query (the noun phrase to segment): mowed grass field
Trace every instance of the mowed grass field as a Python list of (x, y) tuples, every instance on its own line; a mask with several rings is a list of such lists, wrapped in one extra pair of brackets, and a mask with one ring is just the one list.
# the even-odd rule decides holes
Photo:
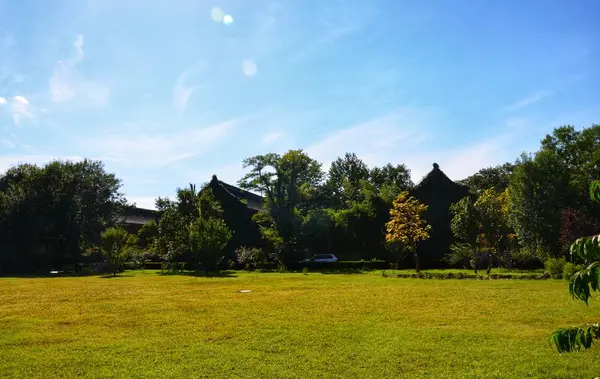
[[(559, 355), (548, 345), (548, 336), (555, 327), (600, 321), (600, 302), (593, 300), (590, 307), (569, 297), (566, 282), (558, 280), (450, 280), (385, 278), (373, 275), (352, 275), (252, 273), (236, 273), (234, 277), (204, 278), (189, 276), (163, 276), (148, 271), (124, 273), (123, 277), (33, 278), (0, 278), (0, 378), (140, 377), (176, 378), (230, 377), (409, 378), (590, 378), (600, 375), (600, 347), (581, 353)], [(238, 293), (247, 288), (252, 293)]]

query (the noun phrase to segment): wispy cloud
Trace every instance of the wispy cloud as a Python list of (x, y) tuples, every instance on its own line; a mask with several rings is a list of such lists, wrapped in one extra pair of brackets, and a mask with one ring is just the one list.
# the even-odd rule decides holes
[(314, 54), (329, 44), (333, 43), (337, 40), (358, 30), (361, 25), (355, 24), (351, 25), (344, 25), (330, 28), (324, 36), (300, 48), (300, 49), (291, 59), (290, 63), (295, 63), (304, 59)]
[(79, 156), (54, 156), (47, 154), (22, 154), (20, 155), (0, 155), (0, 173), (7, 171), (11, 167), (26, 163), (29, 164), (33, 164), (41, 166), (55, 160), (70, 161), (80, 161), (84, 159), (83, 157)]
[(16, 146), (13, 142), (7, 139), (0, 139), (0, 144), (4, 145), (9, 148), (15, 148)]
[(425, 111), (407, 108), (393, 113), (387, 116), (365, 122), (361, 124), (333, 132), (324, 139), (308, 147), (305, 152), (322, 163), (326, 169), (333, 160), (347, 152), (354, 152), (369, 165), (375, 166), (397, 161), (398, 150), (413, 149), (418, 149), (418, 145), (427, 138), (427, 131), (433, 127), (432, 115)]
[(17, 95), (12, 98), (12, 117), (15, 124), (19, 124), (23, 118), (28, 118), (32, 119), (34, 117), (30, 109), (30, 103), (25, 97)]
[[(388, 163), (397, 164), (404, 163), (410, 169), (413, 181), (418, 182), (431, 170), (433, 163), (438, 163), (444, 172), (453, 180), (463, 179), (484, 167), (492, 166), (514, 160), (525, 146), (518, 141), (515, 133), (505, 132), (478, 140), (442, 149), (431, 145), (436, 139), (435, 128), (439, 127), (440, 122), (434, 114), (416, 109), (406, 109), (392, 115), (369, 121), (362, 124), (337, 131), (306, 149), (307, 154), (323, 163), (324, 168), (328, 169), (333, 160), (347, 152), (354, 152), (369, 166), (381, 166)], [(516, 123), (522, 126), (528, 123), (524, 120), (508, 119), (500, 130), (509, 130)]]
[(556, 91), (543, 90), (545, 91), (539, 91), (532, 95), (528, 97), (522, 99), (507, 107), (507, 110), (514, 111), (527, 106), (535, 103), (545, 98), (552, 96)]
[(269, 146), (279, 140), (283, 137), (283, 133), (281, 132), (272, 132), (264, 135), (262, 139), (262, 144), (265, 146)]
[(105, 135), (90, 137), (76, 141), (77, 146), (85, 152), (109, 158), (122, 167), (164, 167), (176, 162), (202, 154), (212, 149), (239, 124), (245, 119), (241, 118), (197, 129), (150, 135), (146, 135), (135, 133), (112, 133)]
[(183, 71), (177, 78), (173, 90), (172, 97), (173, 105), (175, 112), (179, 115), (183, 115), (188, 104), (188, 102), (194, 91), (202, 87), (198, 85), (189, 83), (192, 81), (192, 75), (197, 72), (205, 70), (203, 66), (199, 68), (195, 70), (190, 69)]
[(108, 86), (100, 82), (90, 79), (85, 78), (78, 72), (77, 67), (84, 57), (84, 35), (78, 34), (73, 43), (73, 56), (64, 61), (57, 62), (53, 75), (48, 81), (49, 89), (52, 100), (56, 103), (64, 103), (68, 101), (75, 101), (82, 105), (102, 106), (107, 104), (110, 93)]
[(134, 203), (138, 208), (149, 209), (153, 209), (157, 208), (155, 203), (157, 198), (157, 196), (128, 196), (127, 199), (130, 203)]
[(0, 97), (0, 105), (3, 105), (7, 103), (7, 99), (3, 97)]

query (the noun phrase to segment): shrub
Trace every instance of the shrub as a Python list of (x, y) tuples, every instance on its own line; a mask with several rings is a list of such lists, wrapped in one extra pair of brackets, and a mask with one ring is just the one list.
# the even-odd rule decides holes
[(267, 261), (267, 256), (265, 252), (261, 249), (257, 248), (249, 248), (242, 246), (236, 250), (236, 256), (239, 263), (243, 265), (244, 269), (248, 270), (255, 269), (263, 269)]
[(105, 230), (101, 235), (101, 249), (103, 257), (105, 258), (112, 268), (113, 275), (123, 270), (123, 266), (127, 257), (127, 251), (126, 247), (129, 237), (129, 235), (125, 229), (112, 227)]
[(302, 272), (304, 275), (308, 275), (309, 271), (308, 267), (304, 267), (302, 271)]
[(570, 262), (566, 262), (563, 267), (562, 276), (562, 278), (566, 280), (570, 280), (573, 275), (577, 272), (583, 269), (583, 266), (579, 265), (576, 265)]
[(563, 269), (566, 263), (567, 263), (564, 257), (558, 258), (548, 258), (544, 263), (545, 268), (548, 273), (551, 277), (555, 279), (559, 279), (563, 277)]

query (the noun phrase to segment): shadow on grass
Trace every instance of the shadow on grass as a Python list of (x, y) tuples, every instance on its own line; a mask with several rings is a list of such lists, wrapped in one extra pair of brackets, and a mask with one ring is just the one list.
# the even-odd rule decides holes
[(233, 278), (238, 276), (234, 271), (225, 270), (219, 272), (211, 273), (207, 273), (200, 271), (201, 272), (195, 271), (181, 271), (173, 272), (171, 271), (157, 272), (157, 275), (164, 276), (191, 276), (195, 277), (216, 278)]
[(311, 273), (334, 274), (342, 274), (346, 275), (357, 274), (362, 274), (367, 272), (371, 270), (365, 270), (352, 268), (348, 268), (346, 269), (326, 269), (322, 270), (308, 271)]
[(20, 278), (25, 279), (30, 278), (28, 279), (43, 278), (45, 279), (50, 278), (65, 278), (88, 277), (96, 277), (100, 274), (96, 273), (66, 273), (62, 272), (58, 274), (40, 273), (34, 273), (24, 274), (12, 273), (0, 274), (0, 278)]
[(132, 277), (135, 275), (127, 274), (115, 274), (117, 275), (111, 274), (105, 274), (100, 276), (99, 277), (99, 278), (106, 279), (117, 278)]

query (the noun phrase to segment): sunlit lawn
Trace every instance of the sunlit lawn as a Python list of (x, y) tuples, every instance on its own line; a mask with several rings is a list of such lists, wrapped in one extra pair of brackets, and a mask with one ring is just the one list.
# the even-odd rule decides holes
[[(225, 278), (199, 278), (191, 276), (163, 276), (148, 271), (126, 273), (123, 277), (39, 278), (0, 278), (0, 378), (115, 377), (197, 378), (202, 377), (310, 377), (391, 378), (400, 377), (473, 378), (589, 378), (600, 375), (600, 348), (576, 354), (558, 355), (548, 344), (547, 337), (555, 327), (600, 321), (600, 302), (592, 302), (590, 307), (569, 297), (566, 282), (558, 280), (452, 280), (384, 278), (373, 274), (354, 275), (241, 273)], [(252, 293), (238, 293), (247, 288)]]

